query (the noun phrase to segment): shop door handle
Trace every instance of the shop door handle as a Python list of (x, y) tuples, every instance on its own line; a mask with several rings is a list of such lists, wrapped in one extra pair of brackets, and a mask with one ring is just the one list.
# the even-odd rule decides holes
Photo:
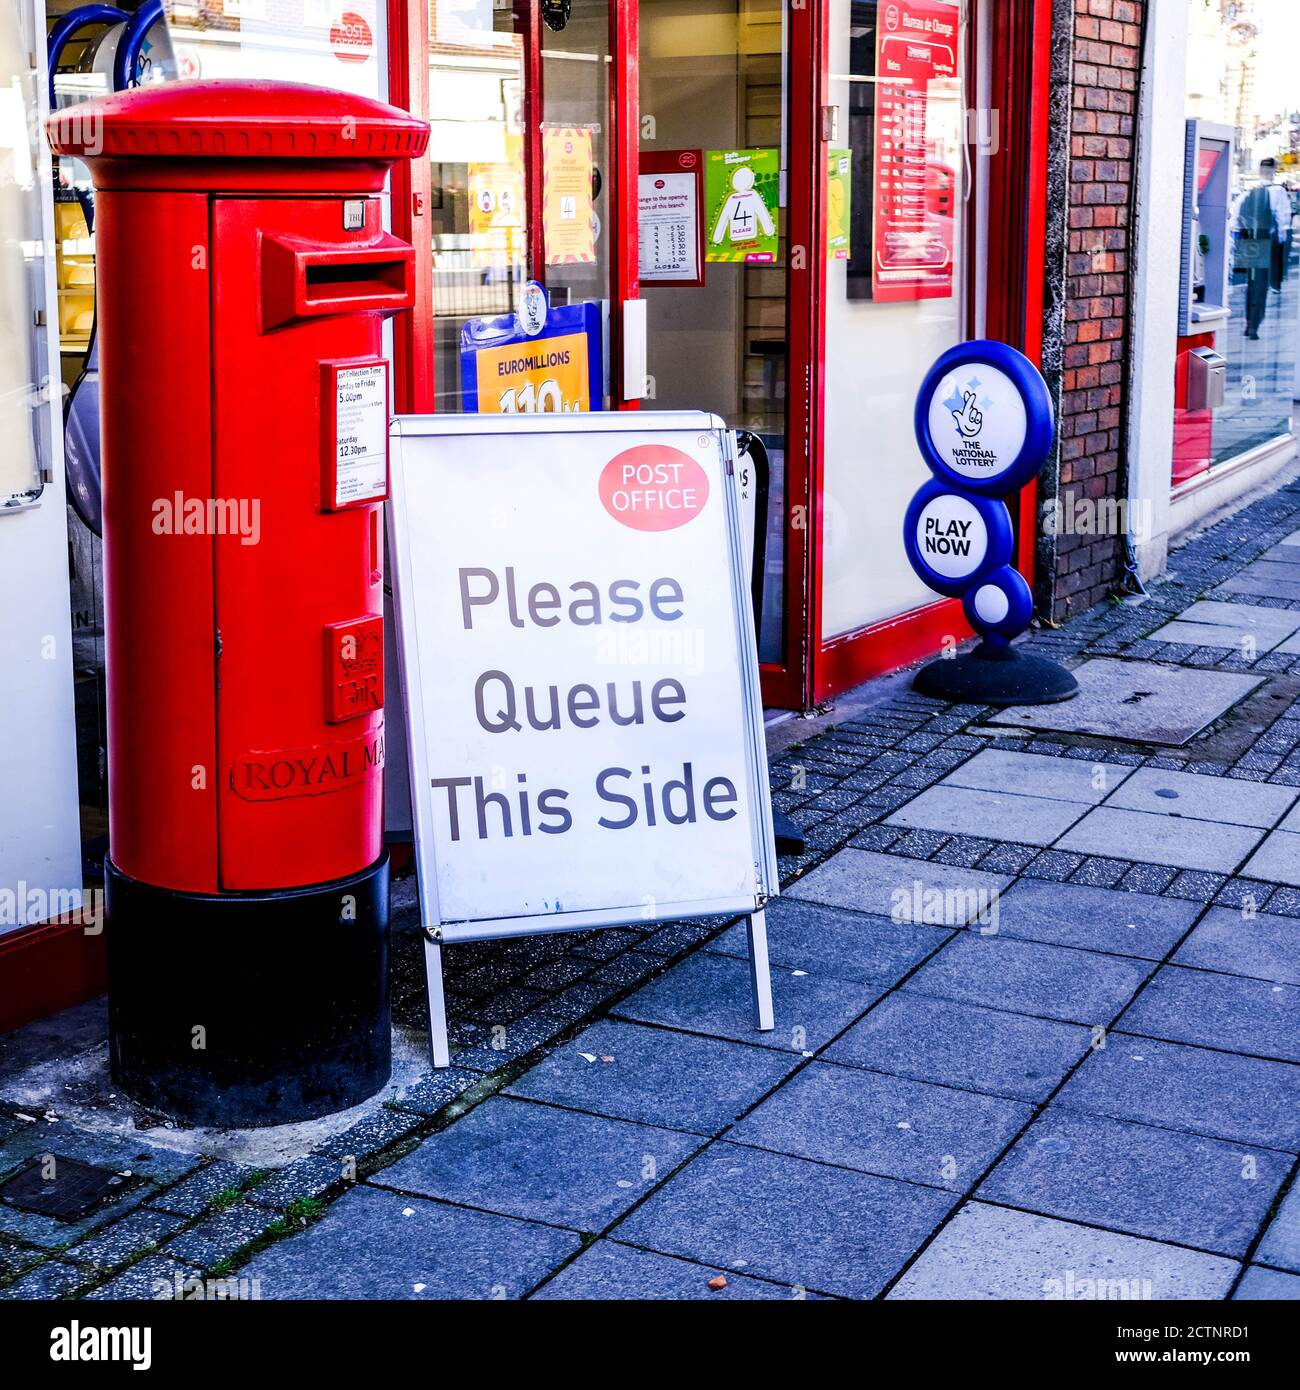
[(647, 301), (638, 299), (624, 301), (622, 307), (622, 327), (623, 399), (627, 401), (644, 399), (647, 395), (648, 378), (647, 325)]

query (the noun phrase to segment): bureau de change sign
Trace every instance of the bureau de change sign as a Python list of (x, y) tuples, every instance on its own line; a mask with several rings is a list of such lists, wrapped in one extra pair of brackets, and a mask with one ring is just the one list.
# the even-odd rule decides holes
[(437, 943), (710, 915), (750, 913), (759, 1026), (771, 1027), (762, 906), (778, 889), (747, 568), (743, 559), (732, 437), (715, 417), (696, 413), (401, 417), (392, 424), (390, 546), (410, 749), (412, 803), (424, 924), (431, 940), (430, 995), (436, 1062), (443, 1019)]

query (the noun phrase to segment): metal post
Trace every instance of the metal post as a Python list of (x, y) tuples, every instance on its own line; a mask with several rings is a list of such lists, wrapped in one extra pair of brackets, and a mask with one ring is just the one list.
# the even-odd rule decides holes
[(773, 1031), (774, 1021), (765, 919), (765, 912), (760, 910), (749, 914), (747, 921), (747, 928), (751, 982), (754, 1004), (755, 1026), (758, 1031)]
[(424, 953), (425, 957), (431, 1050), (434, 1069), (447, 1068), (450, 1063), (449, 1047), (440, 944), (426, 936)]

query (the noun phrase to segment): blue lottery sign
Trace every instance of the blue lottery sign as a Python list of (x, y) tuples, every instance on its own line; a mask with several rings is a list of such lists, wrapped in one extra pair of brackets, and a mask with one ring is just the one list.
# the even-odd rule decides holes
[(1010, 515), (1004, 501), (1038, 473), (1050, 450), (1054, 432), (1053, 406), (1045, 381), (1027, 357), (1007, 345), (986, 339), (960, 344), (941, 355), (925, 377), (918, 394), (914, 419), (917, 442), (934, 478), (921, 486), (908, 508), (904, 524), (904, 546), (913, 569), (929, 587), (942, 594), (961, 597), (969, 624), (984, 636), (1005, 644), (1027, 627), (1032, 616), (1032, 596), (1025, 580), (1011, 565), (1014, 538)]
[(913, 569), (931, 589), (949, 596), (959, 596), (982, 575), (1008, 565), (1013, 550), (1013, 529), (1007, 507), (1002, 501), (963, 494), (933, 479), (920, 488), (910, 503), (904, 526), (904, 546)]
[(995, 636), (1008, 641), (1027, 628), (1032, 617), (1033, 607), (1032, 595), (1028, 584), (1022, 575), (1008, 564), (983, 576), (968, 588), (962, 598), (964, 612), (972, 628), (986, 636)]
[(958, 345), (943, 354), (929, 371), (919, 392), (915, 412), (915, 431), (920, 450), (935, 477), (956, 487), (985, 496), (1008, 497), (1036, 475), (1050, 451), (1054, 430), (1052, 402), (1045, 382), (1033, 364), (1021, 353), (1002, 343), (980, 340)]

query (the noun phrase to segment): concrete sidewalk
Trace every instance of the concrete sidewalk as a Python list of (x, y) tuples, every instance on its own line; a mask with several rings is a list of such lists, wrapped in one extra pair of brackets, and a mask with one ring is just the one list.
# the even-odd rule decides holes
[[(1084, 696), (1054, 709), (1005, 715), (894, 693), (773, 758), (774, 802), (807, 829), (809, 853), (783, 863), (784, 897), (769, 910), (777, 1030), (751, 1030), (743, 925), (695, 922), (448, 950), (456, 1065), (437, 1075), (422, 1067), (423, 983), (409, 882), (395, 984), (406, 1063), (389, 1096), (323, 1132), (285, 1136), (272, 1164), (233, 1136), (183, 1137), (104, 1098), (100, 1011), (9, 1040), (0, 1053), (0, 1096), (27, 1117), (0, 1119), (0, 1175), (49, 1152), (130, 1173), (121, 1192), (75, 1223), (0, 1205), (0, 1297), (157, 1297), (204, 1275), (261, 1298), (1300, 1298), (1300, 745), (1300, 484), (1291, 484), (1189, 542), (1145, 603), (1108, 606), (1030, 644), (1078, 668)], [(74, 1076), (66, 1112), (56, 1103), (60, 1076)]]

